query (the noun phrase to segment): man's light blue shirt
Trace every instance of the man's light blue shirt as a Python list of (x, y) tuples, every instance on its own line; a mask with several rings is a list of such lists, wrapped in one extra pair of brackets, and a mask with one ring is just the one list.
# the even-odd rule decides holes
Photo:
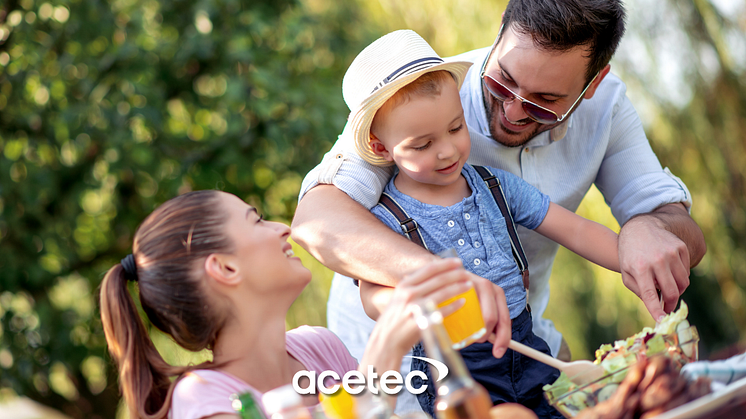
[[(453, 205), (446, 207), (424, 203), (399, 191), (394, 184), (394, 178), (386, 185), (385, 192), (395, 200), (418, 225), (420, 233), (429, 250), (435, 254), (453, 247), (467, 270), (489, 280), (502, 288), (505, 293), (511, 319), (517, 317), (526, 308), (526, 294), (521, 273), (513, 257), (505, 219), (496, 203), (488, 186), (472, 166), (467, 164), (461, 171), (472, 192), (470, 196)], [(488, 168), (501, 184), (507, 204), (516, 224), (532, 230), (539, 226), (546, 216), (550, 202), (549, 197), (513, 174), (494, 168)], [(392, 229), (403, 235), (399, 220), (379, 203), (371, 209), (372, 213)]]

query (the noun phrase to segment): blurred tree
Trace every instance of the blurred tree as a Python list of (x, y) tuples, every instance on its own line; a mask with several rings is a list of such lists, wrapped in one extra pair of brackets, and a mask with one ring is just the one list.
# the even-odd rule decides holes
[[(341, 77), (349, 60), (371, 37), (357, 26), (357, 11), (345, 3), (331, 5), (311, 1), (301, 4), (293, 0), (163, 0), (19, 0), (9, 0), (0, 8), (0, 386), (56, 407), (73, 417), (114, 417), (118, 399), (115, 372), (109, 362), (96, 306), (96, 289), (104, 272), (130, 251), (135, 227), (156, 205), (187, 190), (213, 188), (232, 192), (259, 207), (270, 218), (288, 222), (293, 213), (302, 176), (326, 151), (344, 124), (347, 111), (341, 96)], [(322, 313), (312, 322), (323, 323), (323, 303), (308, 311)]]

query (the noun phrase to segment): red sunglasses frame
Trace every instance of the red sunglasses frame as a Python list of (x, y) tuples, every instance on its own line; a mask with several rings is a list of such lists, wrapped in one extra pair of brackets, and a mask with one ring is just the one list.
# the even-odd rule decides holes
[[(531, 119), (541, 124), (553, 124), (561, 122), (568, 116), (580, 101), (587, 90), (596, 79), (600, 73), (597, 73), (586, 86), (567, 112), (560, 116), (554, 111), (524, 98), (517, 94), (490, 75), (486, 74), (486, 67), (497, 45), (504, 26), (501, 26), (499, 33), (495, 40), (487, 57), (483, 63), (480, 73), (480, 78), (484, 86), (490, 93), (496, 99), (502, 102), (505, 102), (517, 99), (521, 101), (523, 112)], [(536, 114), (536, 111), (543, 113), (547, 113), (551, 115), (545, 118)], [(507, 95), (497, 90), (501, 88), (508, 92)], [(490, 86), (493, 82), (498, 86)]]

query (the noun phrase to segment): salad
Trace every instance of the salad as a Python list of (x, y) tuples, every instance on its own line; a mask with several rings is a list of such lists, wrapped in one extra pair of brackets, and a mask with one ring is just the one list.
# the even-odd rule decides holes
[(561, 373), (556, 381), (543, 387), (546, 397), (550, 403), (568, 417), (574, 416), (586, 407), (593, 406), (609, 398), (615, 391), (626, 375), (628, 368), (637, 361), (639, 356), (647, 356), (662, 355), (671, 358), (675, 367), (679, 370), (684, 364), (696, 360), (698, 336), (696, 329), (687, 322), (688, 310), (686, 303), (682, 301), (679, 309), (663, 318), (654, 328), (646, 327), (638, 333), (626, 339), (603, 345), (596, 351), (594, 363), (601, 365), (606, 373), (603, 377), (584, 386), (573, 383), (565, 373)]

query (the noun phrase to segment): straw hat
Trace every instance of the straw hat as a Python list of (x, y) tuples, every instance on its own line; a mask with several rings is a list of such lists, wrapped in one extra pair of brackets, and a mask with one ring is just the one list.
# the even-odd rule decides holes
[(348, 118), (354, 143), (360, 156), (373, 165), (389, 165), (389, 162), (373, 153), (369, 144), (371, 124), (378, 109), (400, 89), (425, 73), (440, 70), (447, 70), (453, 75), (460, 89), (468, 70), (472, 63), (460, 61), (445, 62), (421, 36), (410, 30), (397, 30), (380, 38), (367, 47), (357, 56), (348, 69), (343, 80), (343, 97), (351, 112)]

